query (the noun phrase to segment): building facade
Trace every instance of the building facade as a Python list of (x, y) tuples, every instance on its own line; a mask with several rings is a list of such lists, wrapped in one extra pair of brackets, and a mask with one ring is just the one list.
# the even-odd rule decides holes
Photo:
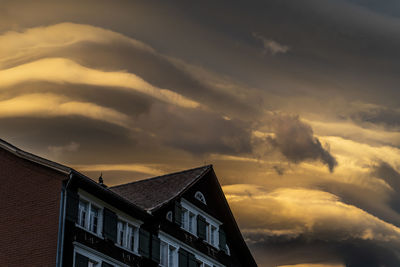
[(240, 232), (211, 165), (183, 171), (112, 187), (108, 187), (101, 182), (96, 182), (73, 169), (39, 157), (21, 150), (0, 139), (0, 235), (1, 239), (0, 252), (0, 266), (62, 266), (91, 267), (153, 266), (172, 267), (192, 267), (257, 266)]

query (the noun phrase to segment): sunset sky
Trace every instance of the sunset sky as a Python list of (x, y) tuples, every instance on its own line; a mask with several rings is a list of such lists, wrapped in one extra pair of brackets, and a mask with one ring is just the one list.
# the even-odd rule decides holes
[(287, 267), (400, 266), (400, 2), (396, 0), (319, 0), (217, 1), (0, 1), (0, 138), (30, 152), (72, 167), (95, 180), (102, 171), (105, 184), (113, 185), (208, 164), (213, 165), (240, 228), (258, 264), (262, 267), (283, 266)]

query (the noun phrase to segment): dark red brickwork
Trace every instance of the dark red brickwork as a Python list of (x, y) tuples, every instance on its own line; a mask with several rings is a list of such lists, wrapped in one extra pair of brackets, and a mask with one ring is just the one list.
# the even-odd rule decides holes
[(67, 175), (62, 174), (56, 171), (29, 161), (20, 158), (0, 148), (0, 266), (5, 266), (9, 267), (18, 266), (55, 266), (56, 262), (56, 258), (59, 212), (61, 192), (62, 180), (67, 179)]

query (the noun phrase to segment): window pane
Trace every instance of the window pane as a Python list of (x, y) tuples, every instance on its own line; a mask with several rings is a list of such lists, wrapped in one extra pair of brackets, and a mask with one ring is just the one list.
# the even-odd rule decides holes
[(208, 241), (209, 243), (210, 239), (210, 226), (207, 222), (206, 227), (206, 241)]
[(79, 206), (78, 223), (79, 225), (86, 228), (86, 220), (88, 207), (88, 203), (83, 201), (79, 201)]
[(181, 223), (182, 228), (187, 229), (188, 229), (188, 211), (186, 209), (182, 208), (182, 214), (181, 212), (182, 220), (182, 225)]
[(212, 226), (211, 227), (211, 244), (215, 245), (216, 242), (215, 241), (216, 227)]
[(97, 233), (98, 229), (99, 213), (99, 209), (93, 206), (91, 207), (90, 218), (90, 231)]
[(168, 247), (167, 243), (161, 241), (160, 244), (160, 265), (163, 266), (167, 267), (168, 265)]
[(117, 237), (117, 243), (122, 246), (124, 245), (124, 223), (122, 221), (118, 221), (117, 228), (118, 232)]
[(128, 248), (132, 251), (134, 251), (135, 239), (134, 241), (135, 237), (135, 230), (136, 228), (130, 225), (128, 227), (127, 236), (128, 234), (127, 242), (128, 240), (127, 248)]
[(169, 246), (169, 265), (167, 266), (172, 267), (176, 266), (174, 264), (174, 260), (176, 249), (175, 247)]
[(189, 214), (189, 232), (194, 233), (195, 233), (194, 227), (196, 226), (194, 226), (195, 222), (195, 213), (194, 215), (191, 211)]

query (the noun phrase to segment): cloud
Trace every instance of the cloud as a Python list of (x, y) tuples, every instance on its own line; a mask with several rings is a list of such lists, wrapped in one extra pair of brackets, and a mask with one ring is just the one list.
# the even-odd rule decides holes
[(257, 39), (262, 41), (264, 48), (264, 53), (268, 52), (272, 54), (273, 55), (281, 53), (283, 54), (287, 53), (290, 49), (288, 46), (280, 44), (277, 42), (271, 39), (267, 39), (267, 38), (263, 36), (258, 33), (253, 33), (253, 37)]
[[(258, 254), (271, 256), (264, 259), (265, 266), (312, 262), (342, 262), (350, 265), (345, 266), (382, 266), (378, 264), (389, 264), (385, 266), (398, 266), (400, 260), (396, 254), (400, 245), (400, 228), (381, 219), (353, 205), (347, 204), (335, 195), (324, 191), (304, 188), (281, 188), (271, 191), (261, 186), (248, 184), (223, 185), (223, 190), (243, 232), (247, 242)], [(303, 249), (302, 254), (294, 253), (297, 249)], [(333, 255), (322, 256), (330, 251)], [(309, 254), (309, 250), (317, 253)], [(366, 258), (360, 258), (364, 253)], [(365, 265), (369, 262), (374, 265)], [(312, 246), (320, 248), (315, 250)]]
[(385, 162), (380, 162), (379, 164), (375, 165), (371, 174), (382, 179), (390, 185), (393, 190), (390, 195), (391, 198), (389, 202), (390, 205), (393, 210), (400, 214), (400, 173), (387, 163)]
[[(271, 192), (267, 192), (263, 187), (245, 184), (224, 186), (223, 189), (231, 206), (236, 211), (241, 213), (239, 221), (243, 226), (243, 232), (248, 235), (260, 234), (270, 236), (278, 236), (283, 234), (291, 238), (295, 238), (304, 234), (312, 238), (319, 238), (339, 241), (349, 239), (373, 240), (383, 242), (399, 242), (400, 234), (400, 228), (386, 222), (352, 205), (345, 204), (336, 196), (330, 193), (324, 191), (301, 188), (283, 188), (277, 189)], [(259, 214), (264, 214), (260, 218)]]
[(298, 116), (282, 115), (272, 115), (266, 126), (270, 128), (273, 134), (264, 134), (259, 131), (254, 131), (255, 139), (255, 146), (257, 147), (259, 142), (265, 142), (270, 146), (277, 149), (290, 161), (294, 163), (298, 163), (311, 160), (319, 160), (328, 166), (331, 173), (337, 165), (335, 157), (331, 155), (328, 147), (323, 147), (319, 139), (313, 136), (313, 130), (309, 125), (301, 121)]
[(58, 155), (62, 154), (66, 152), (75, 152), (79, 150), (80, 144), (73, 141), (71, 141), (71, 142), (65, 145), (57, 146), (48, 146), (48, 150), (52, 153)]
[[(154, 104), (148, 113), (139, 115), (134, 122), (148, 132), (159, 142), (168, 146), (189, 152), (195, 155), (216, 154), (236, 154), (250, 153), (251, 149), (250, 134), (248, 130), (249, 124), (248, 122), (237, 120), (224, 120), (218, 113), (207, 110), (199, 109), (189, 109), (185, 111), (178, 107), (174, 108), (159, 104)], [(168, 124), (164, 119), (168, 117)]]
[(400, 109), (396, 109), (370, 104), (364, 104), (358, 103), (357, 105), (359, 109), (348, 115), (353, 121), (360, 125), (364, 127), (369, 127), (377, 125), (377, 126), (381, 126), (385, 129), (391, 131), (398, 131), (400, 128)]
[(0, 35), (0, 69), (5, 65), (12, 64), (16, 62), (30, 60), (56, 49), (63, 48), (82, 42), (91, 42), (107, 44), (111, 45), (114, 41), (123, 42), (150, 53), (155, 52), (152, 48), (141, 42), (112, 31), (89, 25), (85, 25), (66, 22), (48, 26), (30, 28), (22, 32), (10, 31)]
[(311, 263), (307, 263), (305, 264), (298, 264), (284, 265), (280, 265), (276, 267), (345, 267), (345, 265), (341, 264), (329, 264)]
[(9, 99), (0, 101), (0, 118), (31, 117), (36, 117), (45, 118), (61, 116), (80, 116), (96, 120), (99, 120), (125, 127), (129, 127), (129, 116), (109, 108), (103, 107), (92, 103), (75, 101), (59, 95), (51, 94), (27, 94)]
[(181, 95), (167, 89), (157, 88), (134, 74), (128, 73), (122, 71), (116, 72), (107, 72), (89, 68), (82, 66), (71, 60), (63, 58), (47, 58), (28, 63), (4, 70), (0, 70), (0, 88), (4, 88), (25, 82), (36, 81), (45, 81), (59, 83), (66, 83), (92, 85), (110, 87), (119, 90), (130, 90), (146, 94), (159, 100), (183, 107), (188, 108), (195, 108), (200, 107), (200, 104)]
[(121, 171), (138, 172), (154, 176), (162, 175), (163, 173), (161, 170), (156, 168), (156, 166), (152, 166), (155, 164), (150, 165), (138, 164), (133, 163), (131, 164), (106, 164), (84, 165), (74, 165), (74, 169), (75, 168), (79, 171), (112, 171)]

